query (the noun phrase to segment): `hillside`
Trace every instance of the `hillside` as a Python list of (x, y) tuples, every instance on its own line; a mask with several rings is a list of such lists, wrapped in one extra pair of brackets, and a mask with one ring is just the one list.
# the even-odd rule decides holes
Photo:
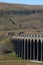
[(2, 3), (0, 3), (0, 30), (6, 30), (4, 31), (15, 30), (37, 30), (37, 29), (41, 30), (41, 28), (43, 32), (43, 6), (38, 5), (40, 6), (36, 5), (28, 5), (16, 4)]
[[(12, 41), (10, 37), (13, 35), (16, 35), (17, 36), (24, 33), (27, 34), (43, 34), (43, 6), (39, 5), (29, 5), (17, 4), (3, 3), (0, 2), (0, 60), (18, 60), (22, 61), (20, 59), (22, 58), (18, 58), (15, 53), (13, 49), (13, 45)], [(24, 64), (22, 65), (25, 65), (25, 63), (23, 60)], [(20, 64), (17, 62), (14, 64), (18, 63), (18, 65)], [(30, 62), (29, 64), (31, 64)], [(21, 62), (20, 63), (21, 65)], [(27, 62), (26, 63), (27, 65)], [(37, 64), (37, 63), (36, 62), (36, 64)], [(33, 65), (34, 65), (34, 64), (33, 63)]]

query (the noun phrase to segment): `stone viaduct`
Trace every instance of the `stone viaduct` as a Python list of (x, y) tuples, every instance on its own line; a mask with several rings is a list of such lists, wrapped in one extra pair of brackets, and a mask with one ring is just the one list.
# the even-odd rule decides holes
[(29, 61), (33, 60), (38, 61), (43, 61), (43, 35), (31, 35), (29, 36), (28, 34), (28, 37), (24, 36), (12, 36), (13, 44), (13, 48), (15, 53), (16, 51), (16, 55), (24, 60), (31, 60)]

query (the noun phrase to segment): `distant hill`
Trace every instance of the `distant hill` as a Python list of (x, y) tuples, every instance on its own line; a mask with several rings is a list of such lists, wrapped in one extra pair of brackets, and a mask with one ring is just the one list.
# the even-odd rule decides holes
[(4, 3), (0, 3), (0, 30), (7, 30), (5, 31), (12, 30), (32, 30), (30, 29), (35, 30), (40, 29), (41, 30), (42, 29), (43, 31), (43, 6), (37, 5), (28, 5), (16, 4)]

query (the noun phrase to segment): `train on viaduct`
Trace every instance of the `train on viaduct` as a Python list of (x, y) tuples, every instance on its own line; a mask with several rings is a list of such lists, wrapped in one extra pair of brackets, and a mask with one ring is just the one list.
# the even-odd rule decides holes
[(13, 43), (13, 47), (14, 51), (18, 57), (22, 58), (24, 60), (28, 60), (33, 61), (31, 60), (36, 61), (43, 61), (43, 35), (31, 35), (29, 36), (28, 34), (28, 37), (24, 36), (12, 36)]

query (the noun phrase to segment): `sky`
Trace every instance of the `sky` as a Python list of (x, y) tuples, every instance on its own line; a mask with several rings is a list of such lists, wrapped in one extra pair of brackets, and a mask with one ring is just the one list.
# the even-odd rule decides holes
[(43, 5), (43, 0), (0, 0), (0, 2), (12, 3), (19, 4), (24, 4), (35, 5)]

